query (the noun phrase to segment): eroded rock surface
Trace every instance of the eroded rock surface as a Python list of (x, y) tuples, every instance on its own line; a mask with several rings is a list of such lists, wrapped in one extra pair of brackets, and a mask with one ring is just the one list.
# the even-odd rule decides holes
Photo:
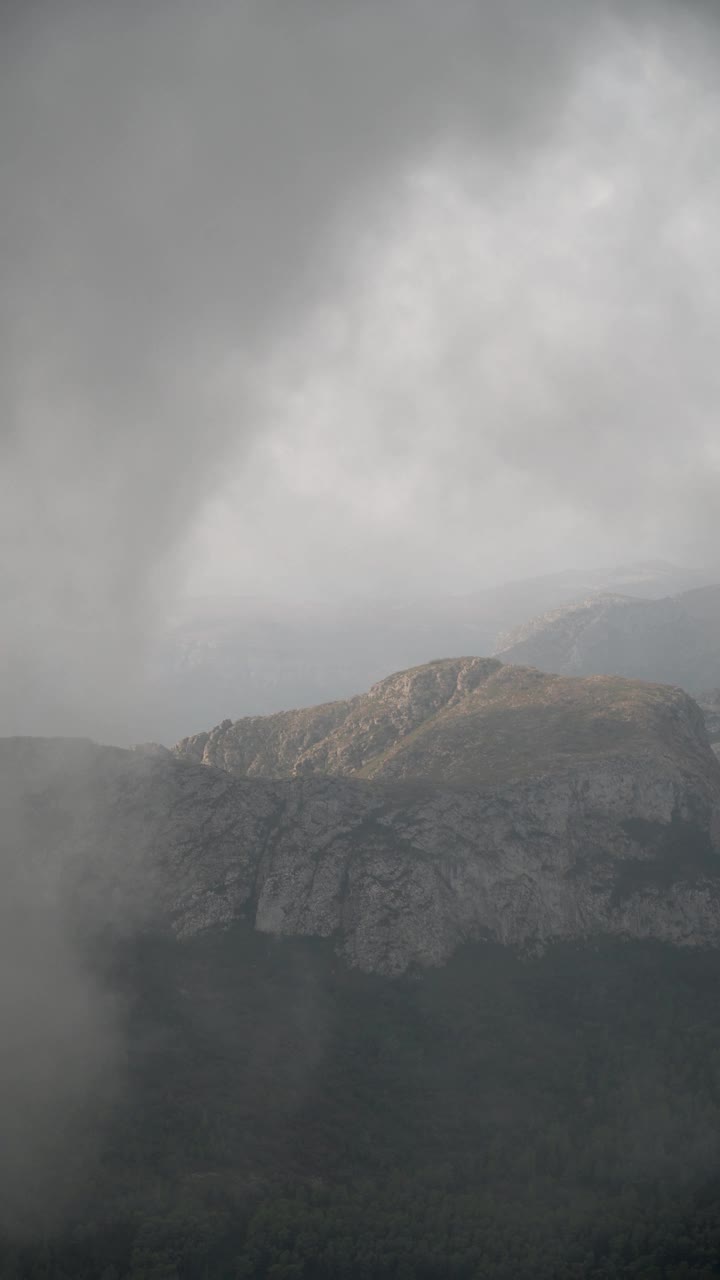
[(660, 751), (664, 745), (707, 755), (701, 715), (696, 705), (679, 689), (602, 675), (582, 679), (549, 675), (534, 668), (506, 666), (494, 659), (464, 657), (437, 661), (392, 675), (365, 694), (347, 701), (269, 716), (227, 720), (212, 730), (183, 740), (173, 748), (175, 755), (218, 767), (241, 777), (261, 776), (278, 778), (312, 774), (380, 779), (425, 779), (449, 785), (494, 785), (503, 780), (547, 772), (617, 753), (636, 754), (646, 749)]
[[(281, 778), (238, 777), (199, 760), (186, 746), (180, 753), (132, 752), (61, 740), (5, 740), (0, 746), (5, 859), (21, 870), (34, 892), (54, 895), (79, 928), (126, 930), (161, 926), (184, 938), (243, 916), (272, 934), (332, 936), (339, 953), (364, 970), (389, 973), (442, 962), (465, 940), (488, 939), (535, 948), (550, 941), (609, 934), (695, 945), (720, 944), (720, 766), (710, 748), (698, 707), (680, 691), (622, 681), (559, 680), (477, 659), (462, 659), (391, 678), (363, 698), (308, 714), (302, 730), (288, 717), (282, 729), (251, 726), (253, 738), (245, 759), (282, 761), (292, 776)], [(214, 739), (220, 752), (237, 736), (227, 724)]]

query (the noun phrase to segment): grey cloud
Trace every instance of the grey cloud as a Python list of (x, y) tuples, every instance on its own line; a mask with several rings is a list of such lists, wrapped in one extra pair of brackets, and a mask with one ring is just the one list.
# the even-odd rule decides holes
[(558, 0), (553, 4), (401, 1), (394, 4), (254, 3), (87, 5), (67, 2), (6, 9), (1, 100), (4, 212), (2, 329), (7, 335), (3, 365), (2, 572), (11, 678), (3, 684), (2, 727), (74, 730), (127, 739), (142, 695), (138, 673), (147, 635), (177, 588), (179, 550), (200, 505), (221, 485), (225, 458), (257, 428), (241, 376), (232, 407), (217, 395), (216, 382), (226, 361), (255, 376), (258, 362), (306, 322), (308, 309), (348, 287), (347, 265), (388, 185), (438, 147), (477, 148), (499, 167), (529, 165), (587, 66), (605, 46), (678, 21), (673, 6), (649, 3), (627, 18), (621, 5)]
[[(665, 27), (634, 41), (615, 39), (600, 47), (553, 112), (551, 128), (523, 165), (499, 163), (481, 147), (437, 148), (375, 237), (380, 248), (367, 259), (328, 318), (323, 315), (265, 370), (267, 440), (262, 434), (200, 558), (201, 573), (229, 547), (224, 584), (232, 582), (231, 550), (248, 546), (251, 529), (260, 528), (260, 572), (274, 577), (275, 591), (311, 592), (314, 579), (337, 592), (346, 580), (393, 590), (470, 589), (479, 581), (591, 561), (662, 555), (717, 565), (716, 520), (720, 460), (715, 423), (719, 389), (714, 340), (720, 318), (714, 282), (720, 268), (716, 215), (720, 192), (713, 161), (720, 144), (720, 114), (710, 62), (711, 41), (699, 56), (694, 29)], [(244, 562), (239, 577), (252, 580), (253, 567)]]

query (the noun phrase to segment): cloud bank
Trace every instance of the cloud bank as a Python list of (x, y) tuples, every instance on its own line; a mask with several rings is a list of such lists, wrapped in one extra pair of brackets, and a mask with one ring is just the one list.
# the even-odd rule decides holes
[(302, 594), (458, 587), (632, 549), (705, 556), (713, 520), (717, 455), (711, 432), (715, 391), (713, 269), (716, 262), (714, 156), (720, 115), (714, 84), (717, 22), (706, 6), (581, 4), (477, 3), (221, 3), (206, 6), (42, 4), (5, 9), (0, 113), (5, 211), (2, 253), (2, 576), (8, 661), (0, 692), (2, 731), (68, 731), (127, 738), (143, 697), (141, 655), (178, 591), (226, 590)]

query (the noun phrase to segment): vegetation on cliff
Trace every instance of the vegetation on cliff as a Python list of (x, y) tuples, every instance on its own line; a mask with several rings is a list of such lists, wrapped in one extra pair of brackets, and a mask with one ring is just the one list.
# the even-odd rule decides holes
[[(97, 1150), (92, 1182), (78, 1191), (65, 1229), (42, 1226), (45, 1201), (28, 1206), (29, 1239), (5, 1238), (0, 1248), (1, 1280), (335, 1280), (445, 1280), (604, 1280), (628, 1275), (646, 1280), (711, 1279), (720, 1253), (720, 1023), (717, 1010), (720, 954), (682, 951), (654, 944), (560, 946), (531, 961), (501, 947), (468, 946), (443, 968), (397, 981), (355, 973), (338, 963), (326, 941), (269, 939), (238, 925), (184, 944), (149, 936), (104, 953), (105, 972), (127, 1011), (127, 1062), (124, 1079), (102, 1115), (88, 1113), (87, 1148)], [(67, 1171), (61, 1160), (52, 1173), (61, 1184)]]

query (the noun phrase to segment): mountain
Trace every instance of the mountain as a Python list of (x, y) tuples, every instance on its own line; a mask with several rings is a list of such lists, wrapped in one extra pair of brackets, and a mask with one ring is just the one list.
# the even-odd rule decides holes
[(186, 734), (194, 725), (221, 720), (225, 715), (265, 715), (287, 707), (308, 706), (355, 694), (392, 671), (427, 662), (436, 655), (457, 652), (491, 653), (497, 648), (499, 636), (532, 616), (599, 593), (623, 593), (651, 600), (709, 581), (701, 572), (653, 561), (601, 569), (577, 570), (507, 583), (450, 597), (434, 593), (421, 597), (292, 602), (252, 597), (214, 597), (189, 600), (161, 627), (147, 675), (145, 705), (140, 709), (141, 733), (168, 743)]
[(0, 740), (2, 1019), (4, 1051), (0, 1058), (0, 1277), (4, 1280), (332, 1280), (476, 1280), (613, 1280), (626, 1276), (712, 1275), (720, 1246), (720, 1028), (720, 772), (697, 705), (681, 690), (616, 678), (560, 678), (482, 658), (458, 658), (397, 673), (358, 697), (298, 712), (226, 723), (177, 745), (124, 750), (81, 740)]
[(498, 659), (467, 657), (436, 661), (395, 674), (374, 685), (367, 694), (312, 708), (223, 722), (214, 729), (184, 738), (172, 749), (175, 755), (218, 767), (238, 776), (277, 778), (316, 774), (382, 780), (425, 780), (452, 786), (492, 786), (509, 780), (561, 772), (567, 767), (653, 751), (685, 718), (702, 737), (697, 707), (676, 690), (615, 677), (566, 678), (547, 674), (533, 668), (503, 666)]
[(614, 674), (680, 685), (695, 693), (720, 685), (720, 586), (708, 586), (658, 600), (641, 600), (613, 594), (583, 600), (535, 617), (502, 637), (496, 655), (507, 663), (525, 663), (569, 675)]
[[(607, 934), (695, 943), (717, 941), (720, 904), (717, 855), (720, 768), (709, 747), (698, 707), (679, 690), (608, 678), (566, 679), (474, 658), (440, 661), (390, 678), (351, 702), (222, 727), (204, 741), (202, 765), (195, 762), (206, 734), (179, 745), (176, 754), (95, 747), (88, 743), (5, 741), (1, 759), (8, 801), (22, 796), (19, 855), (27, 866), (49, 862), (73, 888), (72, 902), (84, 902), (95, 925), (118, 928), (129, 911), (184, 938), (219, 923), (250, 918), (263, 933), (332, 937), (339, 954), (366, 971), (392, 973), (444, 961), (464, 941), (482, 938), (533, 946), (555, 939)], [(245, 776), (214, 767), (219, 759)]]

